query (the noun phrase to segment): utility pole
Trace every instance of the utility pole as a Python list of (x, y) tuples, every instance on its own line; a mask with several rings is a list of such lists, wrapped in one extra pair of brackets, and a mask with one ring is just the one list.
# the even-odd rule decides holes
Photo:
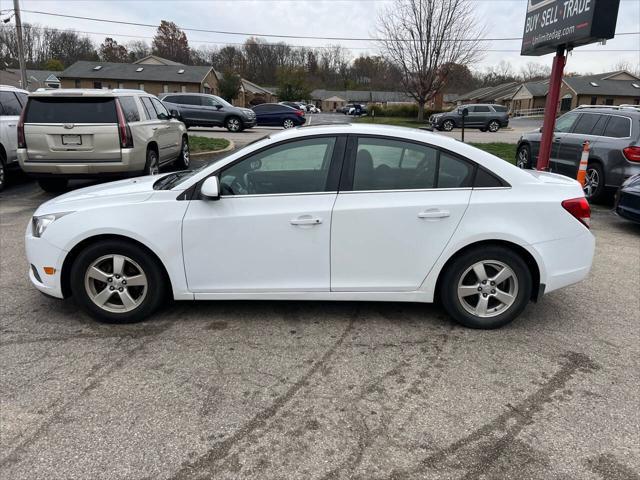
[(19, 0), (13, 0), (14, 6), (14, 13), (16, 24), (18, 55), (21, 77), (21, 85), (23, 89), (27, 90), (28, 85), (27, 82), (27, 77), (26, 70), (24, 53), (23, 36), (21, 18), (20, 13)]

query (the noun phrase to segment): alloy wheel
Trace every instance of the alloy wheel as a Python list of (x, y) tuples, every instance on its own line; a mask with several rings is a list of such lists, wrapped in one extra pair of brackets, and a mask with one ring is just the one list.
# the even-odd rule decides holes
[(4, 165), (0, 160), (0, 191), (2, 191), (4, 187), (5, 181), (5, 172)]
[(292, 120), (288, 119), (286, 119), (283, 124), (284, 128), (287, 129), (292, 128), (294, 127), (294, 123)]
[(443, 129), (446, 131), (452, 131), (454, 127), (454, 125), (452, 121), (448, 120), (443, 123)]
[(158, 175), (159, 173), (159, 165), (158, 158), (157, 154), (153, 151), (151, 151), (149, 155), (149, 163), (147, 171), (148, 176), (149, 175)]
[(493, 133), (497, 132), (499, 129), (499, 123), (495, 121), (493, 121), (489, 123), (489, 131)]
[(462, 307), (469, 313), (477, 317), (486, 318), (497, 316), (509, 309), (515, 303), (518, 292), (518, 282), (515, 272), (505, 263), (495, 260), (483, 260), (472, 265), (461, 275), (457, 289), (457, 296)]
[(190, 162), (190, 152), (188, 142), (183, 140), (182, 153), (182, 160), (185, 167), (188, 167)]
[(236, 118), (232, 118), (227, 121), (227, 127), (230, 131), (235, 132), (239, 131), (240, 129), (240, 121)]
[(522, 169), (524, 169), (528, 168), (529, 163), (528, 152), (526, 148), (521, 148), (518, 153), (516, 164), (516, 166)]
[(123, 255), (113, 254), (103, 256), (91, 263), (85, 274), (85, 287), (87, 295), (95, 305), (108, 312), (115, 313), (122, 313), (131, 311), (140, 306), (146, 297), (148, 290), (148, 281), (145, 273), (138, 263)]
[(583, 189), (585, 195), (588, 199), (592, 197), (598, 189), (600, 182), (599, 173), (596, 169), (592, 168), (587, 168), (585, 178), (585, 183)]

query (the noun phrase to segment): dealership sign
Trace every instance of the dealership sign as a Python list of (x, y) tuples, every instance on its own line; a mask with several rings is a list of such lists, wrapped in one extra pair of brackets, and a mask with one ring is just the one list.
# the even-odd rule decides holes
[(615, 34), (615, 30), (620, 0), (528, 0), (528, 4), (521, 55), (537, 56), (556, 52), (558, 47), (571, 48), (613, 38)]

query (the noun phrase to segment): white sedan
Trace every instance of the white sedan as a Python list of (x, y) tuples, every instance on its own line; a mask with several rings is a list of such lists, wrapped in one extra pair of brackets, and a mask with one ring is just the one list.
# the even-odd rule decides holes
[(438, 297), (451, 317), (466, 327), (497, 328), (519, 316), (529, 301), (585, 278), (590, 270), (596, 241), (588, 229), (591, 211), (578, 182), (559, 175), (522, 170), (494, 156), (450, 138), (413, 129), (365, 125), (338, 125), (300, 128), (274, 134), (201, 169), (124, 180), (82, 189), (51, 199), (37, 209), (25, 235), (30, 279), (37, 289), (56, 298), (72, 297), (94, 317), (108, 322), (136, 322), (155, 311), (169, 295), (178, 300), (325, 300), (431, 302)]

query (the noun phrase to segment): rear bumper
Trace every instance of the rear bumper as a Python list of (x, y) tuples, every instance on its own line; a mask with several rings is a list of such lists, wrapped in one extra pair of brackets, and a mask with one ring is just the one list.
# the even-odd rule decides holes
[(106, 175), (120, 176), (124, 174), (137, 174), (144, 170), (145, 157), (144, 152), (141, 154), (134, 149), (121, 149), (121, 159), (110, 161), (97, 161), (88, 159), (70, 160), (46, 160), (40, 159), (36, 160), (30, 159), (26, 149), (18, 149), (18, 158), (20, 166), (25, 173), (37, 178), (55, 177), (76, 178), (87, 178), (102, 177)]
[(541, 278), (541, 283), (545, 284), (545, 294), (563, 287), (580, 282), (586, 278), (591, 270), (595, 249), (595, 238), (586, 228), (584, 233), (576, 237), (567, 238), (540, 243), (532, 245), (544, 262), (545, 272), (545, 278)]

